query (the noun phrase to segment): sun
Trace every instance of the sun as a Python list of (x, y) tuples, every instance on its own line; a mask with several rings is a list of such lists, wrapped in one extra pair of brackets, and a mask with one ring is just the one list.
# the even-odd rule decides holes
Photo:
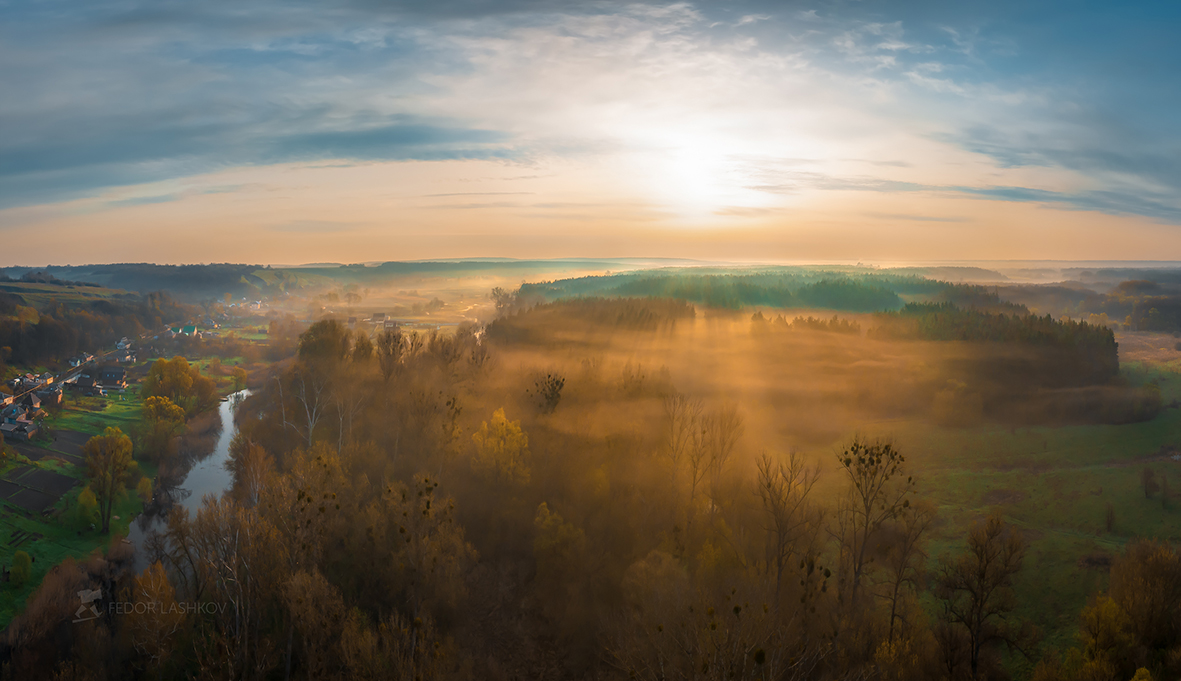
[(748, 141), (699, 129), (653, 131), (648, 137), (642, 155), (640, 180), (649, 200), (682, 219), (694, 222), (714, 222), (728, 209), (764, 207), (773, 201), (771, 196), (751, 189), (746, 159), (750, 154), (750, 145)]

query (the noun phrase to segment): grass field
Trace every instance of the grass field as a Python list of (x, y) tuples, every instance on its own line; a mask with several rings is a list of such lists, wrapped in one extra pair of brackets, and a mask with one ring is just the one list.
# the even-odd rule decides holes
[[(933, 568), (940, 554), (962, 552), (969, 525), (996, 511), (1022, 529), (1029, 543), (1024, 568), (1017, 581), (1018, 615), (1037, 624), (1046, 644), (1062, 648), (1075, 645), (1079, 613), (1091, 595), (1107, 587), (1108, 561), (1133, 537), (1150, 537), (1181, 541), (1181, 409), (1167, 407), (1151, 422), (1123, 425), (1009, 428), (1005, 427), (941, 428), (925, 423), (899, 421), (871, 424), (875, 432), (892, 433), (919, 481), (919, 494), (938, 504), (938, 516), (929, 547)], [(1181, 399), (1181, 362), (1131, 362), (1125, 364), (1121, 373), (1134, 385), (1155, 381), (1161, 386), (1164, 404)], [(1173, 496), (1166, 504), (1159, 493), (1147, 500), (1139, 476), (1147, 465), (1169, 480)], [(1106, 514), (1109, 503), (1116, 517), (1112, 531), (1106, 529)], [(1012, 660), (1015, 669), (1029, 668), (1024, 660)]]
[(40, 310), (52, 305), (62, 304), (71, 306), (93, 300), (107, 299), (122, 295), (130, 295), (127, 291), (100, 287), (78, 286), (62, 286), (50, 284), (27, 283), (21, 282), (5, 282), (0, 284), (0, 290), (21, 296), (28, 305)]
[(72, 430), (92, 434), (99, 434), (107, 427), (114, 426), (130, 434), (138, 423), (143, 400), (140, 395), (138, 384), (127, 388), (126, 393), (112, 392), (106, 397), (75, 397), (71, 395), (64, 398), (62, 412), (45, 421), (51, 430)]

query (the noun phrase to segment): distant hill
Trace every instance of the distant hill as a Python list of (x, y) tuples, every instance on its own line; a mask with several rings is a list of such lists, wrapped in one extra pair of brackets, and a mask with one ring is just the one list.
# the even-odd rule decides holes
[(12, 267), (0, 269), (0, 275), (18, 279), (31, 273), (41, 273), (58, 279), (92, 283), (105, 287), (137, 292), (166, 291), (178, 298), (190, 302), (223, 298), (227, 293), (236, 298), (254, 299), (307, 289), (351, 283), (372, 284), (412, 275), (443, 277), (459, 277), (483, 274), (489, 275), (531, 277), (590, 270), (632, 270), (644, 263), (651, 264), (654, 259), (632, 260), (562, 259), (558, 260), (474, 259), (470, 260), (438, 261), (388, 262), (375, 265), (355, 264), (348, 265), (320, 264), (280, 267), (245, 264), (162, 265), (147, 263), (130, 263), (68, 266)]

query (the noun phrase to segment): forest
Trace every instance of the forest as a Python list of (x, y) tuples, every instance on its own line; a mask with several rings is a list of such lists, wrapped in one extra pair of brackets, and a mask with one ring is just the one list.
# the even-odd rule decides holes
[[(1138, 397), (1144, 389), (1120, 384), (1112, 333), (1083, 324), (931, 304), (853, 318), (753, 314), (659, 298), (579, 298), (540, 304), (500, 291), (500, 316), (485, 327), (465, 324), (452, 333), (386, 329), (373, 335), (329, 318), (304, 328), (272, 321), (271, 373), (238, 408), (229, 494), (206, 498), (195, 513), (173, 506), (164, 529), (138, 548), (149, 567), (132, 571), (129, 548), (115, 537), (107, 551), (54, 567), (5, 633), (4, 678), (55, 678), (758, 679), (1174, 679), (1181, 671), (1181, 555), (1167, 544), (1144, 538), (1101, 560), (1111, 585), (1077, 606), (1067, 626), (1030, 616), (1017, 597), (1028, 587), (1036, 535), (995, 508), (969, 517), (951, 511), (930, 480), (943, 475), (927, 455), (872, 424), (898, 417), (954, 428), (977, 422), (1053, 421), (1063, 415), (1028, 409), (1040, 390)], [(1019, 357), (1024, 352), (1081, 352), (1055, 370), (983, 384), (999, 353)], [(210, 398), (190, 398), (187, 362), (155, 362), (144, 389), (199, 412)], [(79, 624), (68, 623), (80, 590), (96, 588), (113, 595), (122, 610)], [(1078, 627), (1073, 643), (1045, 627)], [(1078, 375), (1074, 360), (1100, 367)]]
[(194, 310), (177, 302), (168, 293), (124, 294), (110, 298), (69, 300), (57, 299), (40, 309), (28, 303), (20, 293), (0, 290), (0, 375), (5, 364), (32, 366), (52, 364), (59, 365), (78, 351), (90, 351), (111, 346), (122, 337), (136, 337), (151, 329), (160, 329), (166, 322), (188, 318)]

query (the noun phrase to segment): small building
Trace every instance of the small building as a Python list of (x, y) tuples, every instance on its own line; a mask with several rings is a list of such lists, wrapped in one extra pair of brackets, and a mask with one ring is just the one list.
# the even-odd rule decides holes
[(55, 381), (54, 375), (49, 372), (44, 372), (39, 378), (39, 382), (46, 385), (51, 384)]
[(23, 422), (19, 423), (6, 423), (0, 424), (0, 432), (2, 432), (4, 438), (16, 441), (29, 441), (37, 434), (38, 430), (35, 423), (29, 422)]
[(47, 407), (52, 406), (57, 406), (61, 405), (63, 397), (60, 387), (38, 391), (36, 394), (40, 399), (43, 406)]
[(36, 411), (40, 409), (42, 403), (40, 397), (33, 393), (27, 393), (22, 397), (18, 403), (18, 405), (28, 411)]
[(99, 373), (98, 383), (105, 388), (126, 388), (127, 384), (126, 375), (126, 369), (116, 366), (114, 367), (104, 367)]
[(372, 318), (371, 316), (371, 321), (376, 322), (384, 322), (386, 318), (386, 313), (373, 313)]
[(82, 352), (68, 359), (69, 366), (74, 367), (79, 367), (93, 360), (93, 355), (85, 352)]
[(14, 404), (6, 407), (2, 410), (0, 410), (0, 422), (8, 424), (15, 424), (17, 420), (23, 417), (26, 411), (19, 405)]

